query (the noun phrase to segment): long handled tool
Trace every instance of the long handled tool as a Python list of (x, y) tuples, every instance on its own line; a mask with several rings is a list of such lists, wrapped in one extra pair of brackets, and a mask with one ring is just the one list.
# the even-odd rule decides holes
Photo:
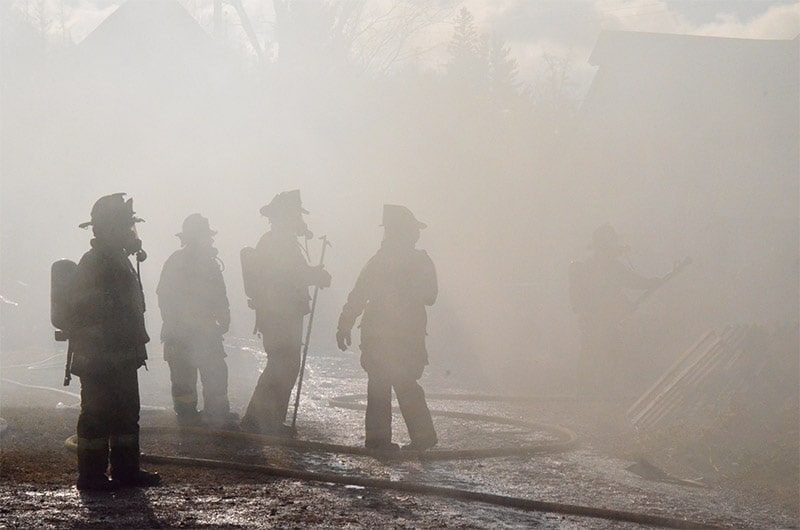
[[(307, 357), (317, 298), (320, 287), (315, 285), (312, 301), (307, 329), (302, 354), (302, 361), (299, 376), (294, 406), (294, 410), (291, 425), (292, 433), (295, 433), (297, 417), (304, 373)], [(327, 240), (327, 236), (321, 236), (322, 247), (319, 265), (321, 268), (324, 264), (325, 250), (330, 244)]]
[(691, 264), (693, 260), (689, 257), (685, 257), (682, 261), (675, 264), (672, 271), (671, 271), (661, 278), (661, 282), (651, 288), (644, 291), (631, 305), (629, 313), (632, 313), (646, 300), (657, 290), (679, 273), (687, 266)]

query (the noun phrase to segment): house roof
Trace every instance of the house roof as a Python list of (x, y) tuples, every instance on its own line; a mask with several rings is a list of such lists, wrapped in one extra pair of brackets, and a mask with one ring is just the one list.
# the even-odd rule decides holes
[(212, 40), (186, 10), (175, 0), (128, 0), (103, 21), (80, 43), (80, 47), (87, 49), (101, 48), (113, 51), (135, 50), (140, 54), (162, 53), (176, 50), (184, 53), (193, 52), (201, 52)]
[(729, 38), (690, 35), (619, 31), (603, 31), (599, 36), (589, 62), (593, 65), (602, 66), (620, 62), (628, 62), (640, 59), (671, 59), (670, 68), (682, 64), (696, 63), (700, 61), (718, 61), (724, 57), (730, 65), (730, 60), (741, 63), (747, 63), (756, 58), (794, 51), (796, 57), (800, 35), (792, 40), (768, 40)]
[(796, 121), (800, 70), (800, 40), (761, 40), (615, 31), (602, 32), (589, 61), (599, 68), (583, 106), (584, 113), (607, 119), (640, 119), (658, 118), (691, 123), (699, 116), (728, 116), (733, 120), (747, 108), (747, 120), (754, 113), (765, 115), (782, 115), (787, 122)]
[(797, 218), (797, 170), (800, 157), (800, 40), (757, 40), (681, 35), (609, 31), (601, 33), (590, 61), (599, 68), (581, 110), (581, 127), (578, 144), (587, 173), (606, 175), (618, 186), (627, 182), (633, 196), (655, 192), (666, 209), (686, 208), (687, 197), (698, 203), (694, 207), (745, 218), (772, 215), (784, 219)]
[(112, 79), (119, 76), (123, 79), (161, 80), (172, 83), (181, 79), (191, 82), (196, 82), (214, 73), (223, 63), (222, 52), (213, 38), (204, 31), (193, 17), (175, 0), (128, 0), (109, 16), (75, 48), (71, 63), (77, 75), (87, 77), (101, 76)]

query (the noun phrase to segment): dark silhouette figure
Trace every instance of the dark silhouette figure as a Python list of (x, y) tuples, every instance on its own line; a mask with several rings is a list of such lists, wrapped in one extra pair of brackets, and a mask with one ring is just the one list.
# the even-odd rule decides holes
[(164, 357), (170, 368), (173, 405), (180, 425), (196, 425), (201, 423), (201, 416), (197, 408), (198, 403), (197, 382), (199, 373), (202, 384), (203, 406), (202, 420), (212, 426), (227, 427), (239, 419), (230, 412), (228, 396), (228, 369), (225, 359), (226, 355), (223, 345), (223, 335), (228, 331), (230, 323), (229, 304), (217, 250), (213, 245), (213, 238), (217, 232), (210, 229), (209, 220), (196, 212), (185, 219), (181, 232), (176, 234), (180, 239), (182, 248), (173, 253), (164, 264), (157, 290), (158, 300), (163, 322), (161, 338), (164, 344)]
[(291, 392), (297, 378), (301, 363), (301, 346), (304, 316), (310, 313), (309, 286), (329, 287), (331, 275), (322, 266), (310, 266), (303, 254), (297, 238), (301, 236), (308, 238), (312, 237), (302, 217), (307, 211), (302, 208), (299, 189), (279, 194), (259, 211), (270, 220), (271, 230), (262, 236), (255, 249), (243, 249), (242, 262), (246, 293), (250, 299), (249, 304), (256, 311), (256, 330), (261, 333), (268, 363), (259, 379), (241, 424), (244, 431), (282, 436), (292, 436), (292, 428), (284, 424)]
[(417, 382), (429, 360), (425, 343), (427, 320), (426, 306), (434, 304), (438, 293), (436, 270), (432, 261), (426, 252), (415, 248), (421, 230), (427, 226), (418, 221), (407, 207), (385, 204), (383, 212), (384, 239), (379, 250), (367, 263), (361, 273), (342, 310), (338, 323), (337, 344), (343, 352), (351, 343), (351, 330), (357, 318), (363, 313), (361, 321), (361, 365), (368, 374), (368, 401), (365, 422), (366, 427), (365, 446), (372, 449), (393, 450), (399, 447), (392, 442), (391, 421), (391, 393), (393, 387), (412, 442), (403, 449), (424, 450), (436, 445), (437, 437), (422, 387)]
[(578, 370), (578, 395), (582, 397), (608, 399), (623, 395), (622, 363), (623, 345), (620, 324), (636, 307), (626, 296), (623, 290), (652, 290), (660, 284), (661, 279), (641, 276), (622, 263), (619, 258), (629, 249), (621, 241), (613, 227), (607, 224), (600, 227), (594, 232), (592, 240), (592, 256), (582, 261), (574, 262), (570, 265), (570, 296), (573, 309), (578, 315), (581, 338), (581, 348)]
[[(134, 253), (141, 262), (145, 257), (134, 224), (142, 220), (135, 217), (131, 199), (124, 200), (124, 192), (100, 197), (91, 210), (91, 221), (81, 224), (82, 229), (92, 225), (94, 236), (90, 250), (84, 254), (77, 267), (72, 285), (72, 321), (70, 325), (70, 338), (73, 355), (70, 371), (81, 379), (81, 409), (77, 425), (78, 489), (111, 491), (119, 486), (154, 486), (160, 483), (160, 475), (140, 470), (139, 421), (140, 406), (137, 371), (147, 360), (145, 344), (149, 341), (144, 322), (144, 299), (138, 274), (128, 259)], [(112, 480), (105, 476), (110, 461)]]

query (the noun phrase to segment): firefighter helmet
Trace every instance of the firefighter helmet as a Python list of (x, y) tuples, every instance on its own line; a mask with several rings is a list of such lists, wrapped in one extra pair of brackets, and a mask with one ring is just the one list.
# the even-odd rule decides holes
[(91, 220), (80, 224), (79, 228), (86, 228), (90, 226), (121, 224), (133, 224), (144, 220), (134, 216), (132, 197), (127, 200), (124, 199), (125, 193), (120, 192), (104, 196), (98, 199), (94, 204), (91, 211)]

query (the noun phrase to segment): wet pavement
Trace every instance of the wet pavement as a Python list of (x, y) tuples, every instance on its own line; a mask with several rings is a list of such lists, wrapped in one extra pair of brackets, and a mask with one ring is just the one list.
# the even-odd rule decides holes
[[(536, 399), (526, 402), (457, 401), (431, 397), (430, 409), (465, 412), (562, 425), (578, 433), (580, 440), (576, 449), (557, 453), (522, 456), (436, 461), (383, 461), (364, 456), (259, 446), (209, 438), (188, 440), (171, 431), (160, 434), (148, 428), (171, 422), (168, 377), (164, 361), (152, 359), (149, 372), (140, 374), (143, 404), (168, 410), (142, 413), (143, 452), (240, 461), (309, 471), (412, 482), (537, 500), (637, 512), (743, 528), (799, 528), (798, 514), (766, 499), (718, 486), (703, 488), (647, 480), (626, 470), (634, 461), (625, 459), (625, 450), (615, 450), (613, 436), (597, 436), (599, 426), (614, 425), (595, 418), (590, 407), (579, 407), (569, 399)], [(111, 496), (81, 496), (69, 482), (33, 483), (17, 480), (0, 482), (0, 528), (147, 528), (170, 527), (226, 528), (289, 527), (350, 528), (565, 528), (569, 529), (640, 528), (637, 524), (548, 513), (531, 513), (513, 509), (368, 488), (299, 481), (224, 471), (194, 470), (178, 471), (170, 465), (161, 470), (167, 486), (146, 491), (126, 490)], [(338, 396), (365, 393), (367, 383), (356, 354), (313, 352), (309, 358), (298, 417), (299, 439), (355, 446), (363, 445), (363, 411), (330, 407), (329, 400)], [(539, 429), (435, 416), (441, 449), (510, 446), (554, 441), (553, 434)], [(265, 359), (257, 341), (239, 338), (229, 343), (232, 409), (242, 413)], [(3, 383), (4, 408), (13, 405), (10, 395), (22, 395), (39, 405), (62, 402), (63, 433), (69, 430), (77, 401), (64, 394), (32, 389), (11, 391), (11, 385)], [(30, 385), (60, 387), (56, 366), (37, 370), (9, 368), (2, 375)], [(460, 387), (447, 378), (427, 375), (420, 381), (430, 395), (474, 393), (474, 389)], [(395, 442), (409, 441), (400, 415), (394, 415)], [(15, 425), (11, 420), (3, 447), (10, 447)], [(79, 392), (77, 381), (66, 391)]]

